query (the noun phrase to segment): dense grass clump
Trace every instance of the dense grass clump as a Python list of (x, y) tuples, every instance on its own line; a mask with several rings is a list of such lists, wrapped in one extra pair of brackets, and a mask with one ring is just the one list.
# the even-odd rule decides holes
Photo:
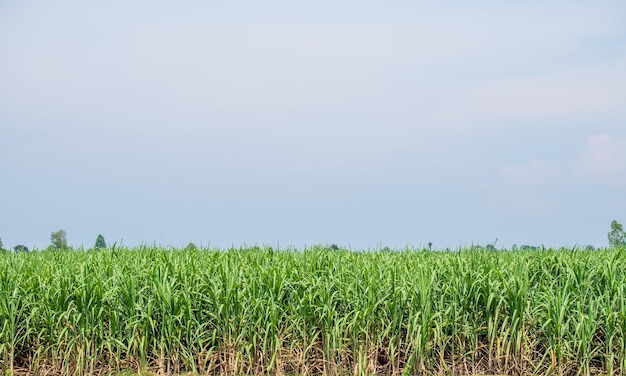
[(173, 250), (144, 247), (136, 249), (16, 253), (0, 253), (0, 369), (20, 374), (98, 374), (130, 369), (160, 373), (241, 374), (475, 374), (479, 373), (550, 374), (626, 374), (626, 253), (619, 250), (555, 250), (510, 252), (466, 250), (455, 252), (406, 251), (398, 252), (355, 252), (314, 247), (300, 252), (259, 249), (223, 251), (191, 249)]

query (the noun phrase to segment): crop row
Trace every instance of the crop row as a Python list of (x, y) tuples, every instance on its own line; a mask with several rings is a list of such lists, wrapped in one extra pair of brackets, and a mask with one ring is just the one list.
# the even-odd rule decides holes
[(475, 374), (479, 373), (550, 374), (626, 374), (626, 253), (617, 249), (592, 251), (554, 250), (509, 252), (465, 250), (453, 252), (408, 251), (396, 252), (358, 252), (313, 248), (302, 251), (275, 251), (270, 248), (232, 251), (202, 250), (172, 250), (144, 247), (133, 249), (0, 254), (0, 369), (19, 374), (99, 374), (131, 369), (167, 374), (190, 372), (201, 374)]

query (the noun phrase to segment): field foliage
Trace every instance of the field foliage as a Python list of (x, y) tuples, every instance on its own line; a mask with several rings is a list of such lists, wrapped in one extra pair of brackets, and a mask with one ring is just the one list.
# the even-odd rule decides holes
[(19, 374), (99, 374), (131, 369), (166, 374), (191, 372), (201, 374), (452, 374), (502, 373), (527, 374), (626, 374), (626, 252), (622, 250), (551, 250), (507, 252), (494, 250), (358, 252), (313, 247), (300, 252), (256, 248), (225, 251), (196, 249), (172, 250), (146, 246), (134, 249), (13, 253), (0, 253), (0, 369)]

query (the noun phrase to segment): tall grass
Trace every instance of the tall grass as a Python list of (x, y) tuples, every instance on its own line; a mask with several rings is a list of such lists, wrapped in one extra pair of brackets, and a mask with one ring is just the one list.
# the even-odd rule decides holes
[(167, 250), (151, 247), (132, 249), (0, 254), (0, 369), (20, 374), (99, 374), (131, 369), (167, 374), (186, 373), (237, 375), (246, 374), (475, 374), (479, 373), (520, 374), (626, 374), (626, 254), (619, 250), (556, 250), (505, 252), (465, 250), (454, 252), (405, 251), (401, 252), (354, 252), (314, 247), (301, 252), (264, 249), (223, 251), (203, 250)]

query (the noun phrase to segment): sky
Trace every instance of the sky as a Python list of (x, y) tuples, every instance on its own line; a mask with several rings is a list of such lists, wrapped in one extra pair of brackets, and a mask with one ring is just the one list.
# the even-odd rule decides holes
[(91, 247), (100, 233), (109, 244), (183, 246), (187, 243), (222, 248), (256, 245), (300, 248), (317, 244), (333, 244), (352, 249), (416, 247), (454, 248), (475, 244), (568, 246), (607, 246), (611, 220), (626, 223), (626, 1), (522, 1), (514, 2), (322, 0), (309, 2), (279, 1), (36, 1), (2, 0), (0, 6), (0, 236), (5, 246), (47, 247), (51, 232), (65, 229), (69, 245)]

